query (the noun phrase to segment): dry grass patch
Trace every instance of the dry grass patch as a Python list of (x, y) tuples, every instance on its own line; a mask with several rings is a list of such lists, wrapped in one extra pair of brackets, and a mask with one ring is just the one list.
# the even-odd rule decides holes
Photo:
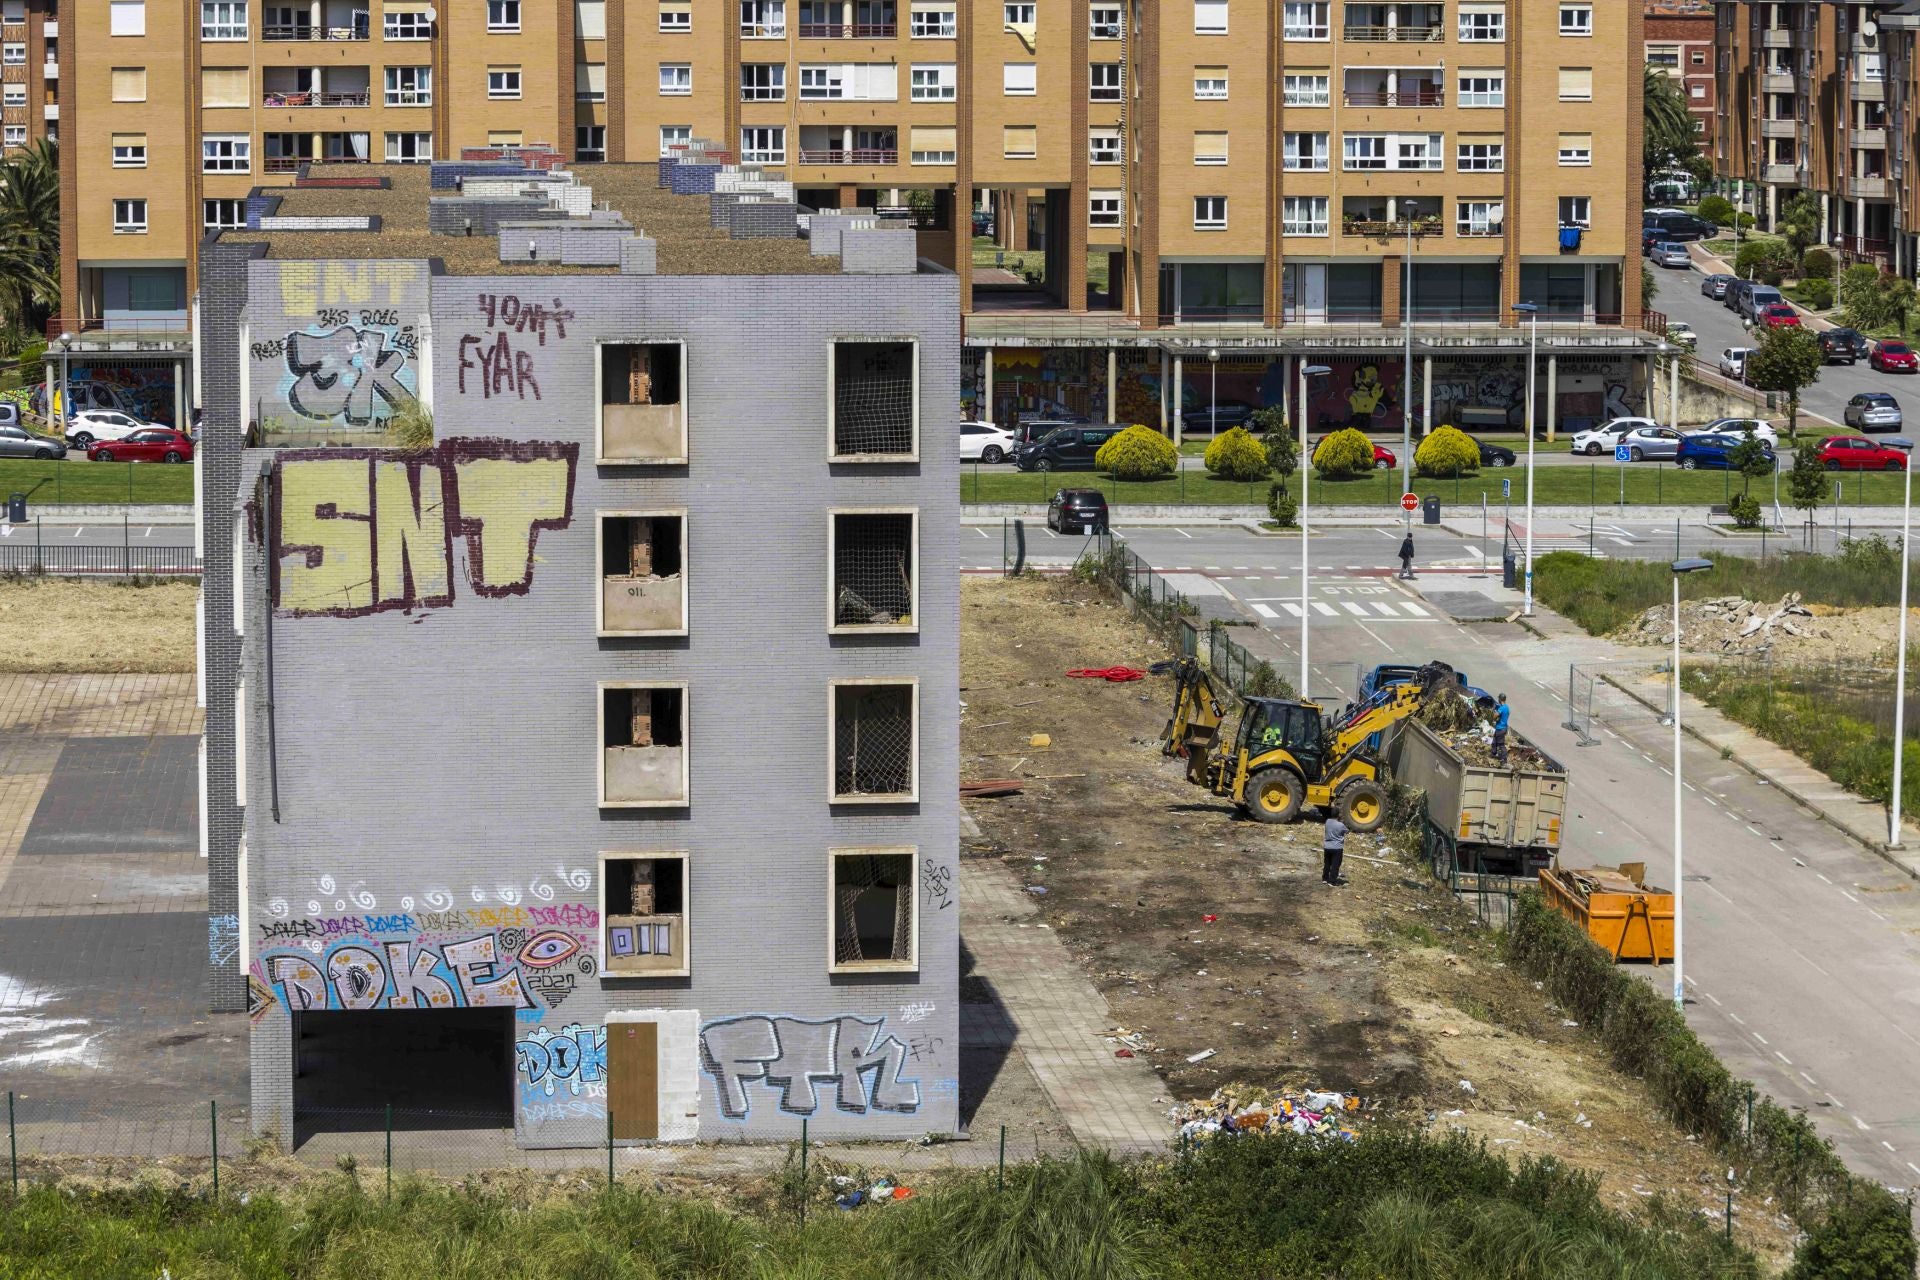
[(194, 616), (198, 586), (185, 581), (132, 584), (43, 578), (0, 579), (0, 631), (9, 641), (0, 651), (0, 671), (50, 673), (183, 673), (195, 670)]

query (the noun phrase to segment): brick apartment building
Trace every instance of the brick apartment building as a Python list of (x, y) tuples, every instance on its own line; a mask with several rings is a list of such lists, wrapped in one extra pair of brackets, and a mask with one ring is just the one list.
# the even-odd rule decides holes
[[(958, 487), (948, 407), (958, 399), (958, 288), (952, 272), (919, 262), (914, 232), (820, 214), (801, 239), (790, 186), (683, 157), (663, 191), (654, 163), (597, 167), (591, 186), (520, 164), (312, 166), (300, 185), (260, 193), (253, 229), (223, 232), (203, 246), (200, 296), (208, 847), (216, 1001), (253, 1012), (253, 1125), (289, 1137), (362, 1124), (391, 1102), (397, 1125), (511, 1126), (522, 1147), (797, 1135), (903, 1138), (957, 1129)], [(432, 412), (431, 449), (383, 449), (386, 430), (416, 403)]]
[(1665, 68), (1678, 83), (1696, 124), (1702, 155), (1713, 155), (1713, 128), (1716, 113), (1715, 29), (1713, 0), (1646, 0), (1645, 27), (1646, 62)]
[[(675, 0), (316, 0), (284, 7), (248, 0), (105, 0), (72, 16), (61, 107), (77, 163), (66, 166), (64, 298), (75, 363), (107, 398), (171, 419), (191, 400), (192, 311), (203, 235), (244, 225), (251, 189), (291, 183), (302, 163), (419, 162), (476, 147), (554, 143), (574, 166), (651, 161), (699, 136), (785, 176), (808, 207), (910, 210), (922, 254), (955, 270), (965, 327), (961, 411), (996, 417), (1053, 408), (1174, 428), (1212, 394), (1276, 403), (1307, 361), (1331, 364), (1315, 418), (1383, 426), (1474, 413), (1519, 422), (1525, 398), (1515, 304), (1540, 305), (1543, 416), (1571, 422), (1639, 407), (1662, 322), (1639, 297), (1642, 5), (1593, 0), (1279, 0), (746, 0), (736, 11)], [(1404, 367), (1406, 315), (1417, 321), (1412, 369)], [(973, 212), (990, 242), (975, 261)]]
[(0, 156), (42, 139), (57, 141), (59, 133), (58, 79), (60, 74), (58, 9), (56, 0), (0, 0)]

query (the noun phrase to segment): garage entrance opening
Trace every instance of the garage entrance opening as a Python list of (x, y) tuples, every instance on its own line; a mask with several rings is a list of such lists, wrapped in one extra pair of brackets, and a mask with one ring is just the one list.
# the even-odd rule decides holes
[(513, 1009), (465, 1008), (403, 1011), (306, 1011), (293, 1014), (295, 1146), (316, 1133), (377, 1131), (384, 1127), (389, 1103), (396, 1131), (511, 1127), (513, 1120)]

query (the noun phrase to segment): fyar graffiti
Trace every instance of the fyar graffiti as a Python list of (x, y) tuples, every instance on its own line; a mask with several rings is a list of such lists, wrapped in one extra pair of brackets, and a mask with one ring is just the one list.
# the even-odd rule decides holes
[(908, 1053), (906, 1045), (885, 1030), (884, 1020), (844, 1016), (815, 1020), (784, 1016), (748, 1015), (709, 1023), (702, 1029), (700, 1041), (702, 1069), (715, 1080), (721, 1113), (732, 1121), (749, 1118), (753, 1096), (747, 1086), (757, 1084), (778, 1091), (777, 1108), (790, 1115), (811, 1116), (819, 1109), (821, 1088), (831, 1088), (837, 1110), (856, 1115), (875, 1110), (905, 1113), (917, 1112), (921, 1098), (917, 1082), (900, 1078)]

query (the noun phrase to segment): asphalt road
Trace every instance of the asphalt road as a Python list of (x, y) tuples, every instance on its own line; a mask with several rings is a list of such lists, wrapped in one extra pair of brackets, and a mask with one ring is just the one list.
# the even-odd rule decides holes
[(158, 546), (192, 546), (194, 542), (194, 526), (183, 523), (147, 524), (135, 519), (123, 525), (120, 520), (103, 518), (91, 521), (81, 518), (70, 522), (59, 522), (42, 516), (37, 533), (35, 524), (15, 525), (0, 520), (0, 538), (8, 542), (34, 542), (37, 536), (46, 545), (107, 546), (119, 547), (123, 543)]

